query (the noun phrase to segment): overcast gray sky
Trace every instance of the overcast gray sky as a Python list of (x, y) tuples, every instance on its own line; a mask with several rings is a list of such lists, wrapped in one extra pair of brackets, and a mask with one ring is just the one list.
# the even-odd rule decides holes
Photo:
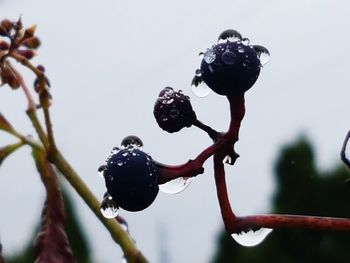
[[(151, 112), (159, 90), (168, 85), (188, 93), (199, 118), (219, 130), (226, 130), (228, 123), (228, 106), (224, 98), (214, 94), (200, 100), (191, 94), (190, 83), (199, 62), (198, 53), (213, 44), (222, 30), (232, 27), (250, 39), (252, 44), (259, 44), (269, 48), (271, 55), (270, 62), (264, 67), (256, 84), (246, 95), (246, 112), (236, 149), (241, 156), (234, 167), (227, 167), (228, 185), (233, 207), (238, 214), (267, 213), (274, 188), (272, 165), (280, 146), (294, 139), (301, 133), (306, 134), (316, 146), (318, 165), (325, 169), (337, 161), (342, 140), (350, 124), (348, 115), (350, 54), (349, 18), (350, 2), (343, 0), (306, 0), (282, 1), (278, 0), (252, 1), (198, 1), (127, 1), (107, 0), (103, 1), (79, 0), (73, 1), (9, 0), (0, 2), (0, 18), (16, 19), (22, 13), (25, 25), (37, 24), (43, 45), (35, 62), (45, 65), (51, 81), (54, 100), (52, 111), (55, 133), (59, 147), (97, 196), (102, 197), (105, 190), (104, 183), (96, 174), (96, 169), (105, 159), (113, 146), (117, 146), (126, 135), (135, 134), (143, 139), (146, 150), (158, 161), (174, 164), (185, 162), (211, 143), (206, 135), (194, 128), (170, 135), (158, 128)], [(171, 263), (208, 262), (214, 252), (216, 235), (222, 225), (214, 184), (211, 161), (207, 161), (205, 173), (194, 180), (188, 189), (180, 194), (173, 196), (160, 193), (151, 207), (139, 213), (120, 212), (130, 223), (130, 229), (140, 248), (151, 262), (159, 262), (160, 225), (166, 233), (166, 243)], [(6, 253), (14, 251), (28, 239), (39, 216), (45, 192), (29, 156), (29, 149), (22, 149), (4, 163), (0, 171), (0, 209), (7, 212), (0, 215), (0, 235)], [(103, 227), (79, 198), (75, 195), (77, 208), (83, 220), (85, 229), (92, 243), (96, 262), (118, 262), (122, 254)], [(23, 112), (26, 106), (22, 93), (0, 87), (0, 109), (20, 131), (33, 132)], [(0, 145), (14, 141), (2, 133), (0, 137)], [(30, 84), (33, 77), (26, 75)]]

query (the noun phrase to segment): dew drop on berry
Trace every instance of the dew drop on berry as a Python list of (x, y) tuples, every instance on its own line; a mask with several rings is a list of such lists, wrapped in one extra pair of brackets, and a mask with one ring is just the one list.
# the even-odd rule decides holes
[(191, 88), (193, 93), (198, 97), (202, 98), (207, 96), (210, 94), (211, 90), (206, 84), (201, 77), (195, 76), (194, 77), (191, 84)]
[(259, 57), (260, 63), (261, 65), (265, 65), (269, 60), (270, 59), (270, 55), (269, 51), (265, 47), (258, 45), (254, 45), (252, 46), (253, 48), (257, 53), (258, 59)]
[(201, 77), (201, 71), (202, 70), (198, 69), (195, 71), (195, 75), (199, 77)]
[(172, 109), (169, 114), (170, 117), (174, 119), (178, 118), (179, 114), (179, 110), (177, 109)]
[(118, 205), (117, 205), (109, 194), (105, 194), (105, 195), (100, 207), (100, 210), (102, 214), (105, 218), (110, 218), (108, 219), (114, 218), (117, 216), (119, 209)]
[(104, 172), (107, 168), (107, 166), (106, 165), (102, 165), (98, 168), (97, 172), (100, 177), (104, 178)]
[(230, 65), (235, 64), (237, 56), (236, 54), (228, 50), (226, 50), (222, 55), (222, 61), (226, 64)]
[(243, 38), (242, 40), (242, 44), (247, 45), (249, 45), (250, 41), (250, 39), (248, 38)]
[(242, 41), (242, 36), (238, 31), (231, 29), (229, 29), (224, 31), (219, 35), (218, 39), (218, 43), (224, 43), (228, 41), (231, 42), (238, 42)]
[(261, 228), (255, 231), (253, 230), (249, 230), (248, 232), (242, 232), (237, 234), (235, 233), (231, 235), (234, 240), (238, 243), (243, 246), (250, 247), (255, 246), (261, 243), (273, 230), (274, 229), (266, 228)]
[(113, 155), (119, 152), (120, 150), (120, 148), (116, 147), (114, 147), (111, 152), (112, 156)]
[(207, 64), (210, 64), (214, 62), (216, 58), (216, 54), (215, 53), (212, 49), (208, 49), (205, 53), (203, 59)]
[(117, 160), (117, 162), (116, 162), (118, 166), (122, 166), (123, 165), (123, 161), (121, 160)]
[(182, 178), (177, 178), (168, 182), (164, 184), (160, 184), (159, 187), (160, 190), (165, 193), (170, 194), (176, 194), (181, 192), (186, 189), (193, 180), (193, 177), (180, 177)]
[(161, 121), (166, 122), (168, 119), (166, 115), (164, 114), (163, 113), (160, 117)]
[(121, 145), (123, 148), (127, 148), (142, 149), (143, 145), (143, 144), (142, 140), (138, 137), (134, 135), (131, 135), (126, 137), (122, 140)]

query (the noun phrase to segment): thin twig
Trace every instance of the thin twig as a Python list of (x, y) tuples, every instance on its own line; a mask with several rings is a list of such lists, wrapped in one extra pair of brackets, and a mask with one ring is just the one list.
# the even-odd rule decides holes
[(346, 150), (347, 146), (350, 136), (350, 129), (347, 133), (342, 146), (340, 155), (341, 157), (341, 159), (348, 168), (350, 169), (350, 161), (346, 156)]

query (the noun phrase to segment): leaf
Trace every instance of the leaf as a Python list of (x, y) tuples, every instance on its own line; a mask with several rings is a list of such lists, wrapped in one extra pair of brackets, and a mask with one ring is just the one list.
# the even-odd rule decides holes
[(10, 123), (7, 120), (0, 111), (0, 130), (10, 131), (8, 132), (10, 132), (14, 130)]
[(47, 197), (43, 208), (41, 220), (41, 226), (40, 231), (36, 239), (34, 249), (35, 247), (35, 253), (36, 263), (44, 263), (48, 262), (57, 263), (73, 263), (75, 260), (66, 234), (64, 225), (65, 223), (65, 215), (63, 199), (58, 185), (57, 177), (51, 165), (47, 160), (44, 152), (34, 149), (33, 150), (33, 155), (36, 165), (46, 189)]
[(5, 263), (4, 259), (2, 255), (2, 246), (0, 242), (0, 263)]
[(17, 143), (8, 145), (0, 148), (0, 167), (2, 163), (10, 154), (11, 154), (23, 145), (23, 142), (19, 142)]

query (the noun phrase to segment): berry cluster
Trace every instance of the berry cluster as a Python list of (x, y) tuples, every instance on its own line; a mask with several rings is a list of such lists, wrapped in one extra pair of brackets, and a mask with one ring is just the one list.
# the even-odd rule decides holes
[(170, 87), (165, 87), (160, 93), (155, 103), (153, 113), (160, 128), (170, 133), (178, 132), (185, 127), (196, 126), (208, 133), (214, 144), (200, 154), (195, 160), (191, 160), (183, 165), (173, 166), (162, 164), (153, 160), (150, 156), (141, 150), (142, 144), (141, 140), (135, 136), (128, 136), (121, 142), (121, 148), (114, 148), (106, 163), (99, 168), (99, 173), (104, 177), (107, 191), (101, 206), (102, 213), (107, 217), (115, 217), (119, 207), (129, 211), (139, 211), (148, 207), (155, 199), (159, 190), (170, 193), (177, 193), (185, 189), (196, 175), (203, 173), (203, 163), (211, 156), (215, 154), (222, 156), (222, 161), (233, 164), (238, 156), (234, 151), (233, 146), (238, 139), (237, 128), (244, 114), (244, 104), (243, 95), (257, 80), (263, 63), (266, 63), (261, 58), (269, 52), (261, 46), (249, 46), (249, 39), (243, 38), (236, 30), (226, 30), (220, 35), (217, 43), (203, 53), (201, 64), (192, 82), (195, 94), (198, 84), (205, 84), (217, 94), (228, 96), (231, 106), (231, 113), (235, 115), (233, 122), (239, 123), (227, 133), (219, 133), (198, 120), (190, 102), (189, 96), (184, 95), (181, 90), (177, 91)]

